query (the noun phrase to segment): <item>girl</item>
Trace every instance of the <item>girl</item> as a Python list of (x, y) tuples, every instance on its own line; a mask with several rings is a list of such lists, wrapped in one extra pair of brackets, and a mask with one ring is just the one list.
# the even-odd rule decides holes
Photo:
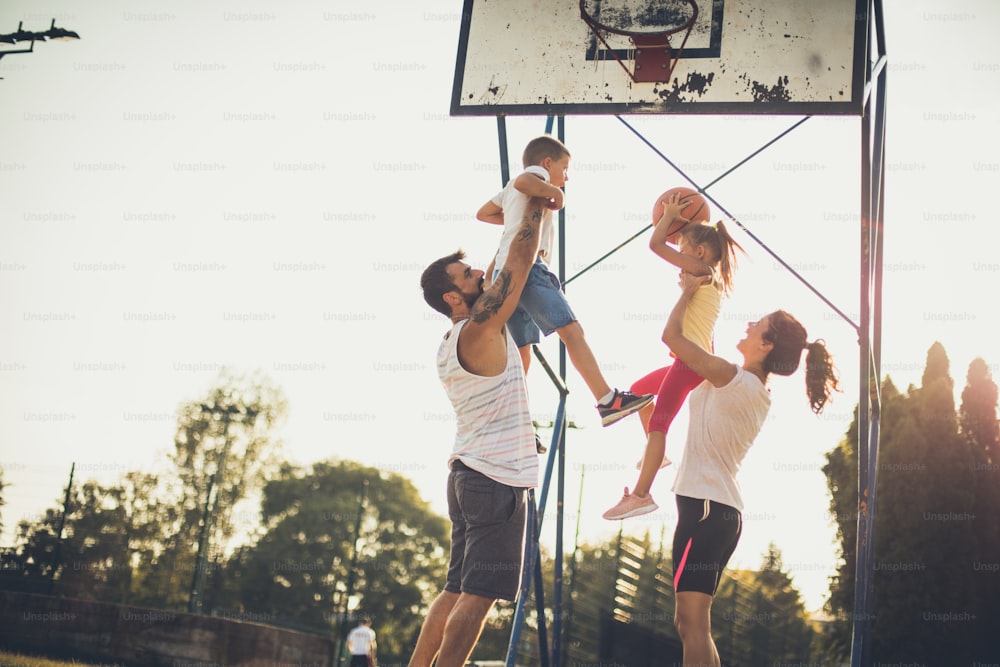
[[(678, 215), (687, 203), (676, 193), (664, 203), (663, 214), (656, 224), (649, 243), (651, 250), (685, 274), (707, 278), (707, 282), (696, 289), (684, 313), (683, 333), (707, 352), (712, 352), (713, 331), (719, 313), (722, 296), (732, 289), (736, 250), (744, 251), (730, 235), (721, 221), (714, 225), (692, 224)], [(703, 381), (703, 377), (678, 358), (670, 366), (651, 373), (633, 386), (655, 382), (658, 390), (652, 415), (640, 412), (647, 438), (644, 455), (639, 465), (640, 473), (632, 494), (626, 487), (623, 499), (603, 514), (604, 519), (615, 520), (648, 513), (659, 508), (648, 493), (659, 469), (671, 463), (664, 454), (667, 430), (689, 393)], [(682, 222), (680, 230), (670, 233), (676, 222)], [(670, 244), (679, 239), (679, 250)]]

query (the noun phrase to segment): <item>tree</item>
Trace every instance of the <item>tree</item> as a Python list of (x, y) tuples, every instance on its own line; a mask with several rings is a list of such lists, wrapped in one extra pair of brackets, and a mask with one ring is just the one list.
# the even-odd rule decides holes
[(129, 527), (123, 520), (119, 489), (104, 486), (94, 481), (88, 481), (73, 488), (64, 528), (64, 535), (59, 548), (57, 570), (53, 576), (58, 582), (57, 593), (69, 597), (106, 600), (120, 602), (127, 599), (130, 580)]
[(182, 404), (179, 409), (175, 445), (171, 458), (177, 472), (176, 485), (172, 490), (179, 510), (170, 543), (165, 550), (164, 558), (175, 573), (184, 573), (188, 576), (171, 577), (165, 600), (173, 605), (188, 592), (197, 600), (200, 587), (196, 582), (199, 574), (208, 570), (217, 571), (225, 554), (233, 549), (232, 541), (239, 523), (247, 523), (237, 508), (246, 507), (269, 475), (276, 471), (278, 443), (271, 431), (286, 413), (286, 401), (281, 391), (259, 376), (246, 378), (224, 374), (203, 399)]
[(1000, 436), (997, 418), (998, 388), (991, 376), (989, 368), (983, 359), (977, 358), (970, 363), (959, 409), (961, 431), (971, 451), (973, 462), (973, 485), (975, 496), (973, 512), (976, 525), (972, 564), (972, 590), (976, 591), (975, 616), (980, 620), (977, 644), (985, 647), (995, 633), (988, 620), (1000, 619), (1000, 563), (996, 562), (1000, 550)]
[(981, 358), (976, 358), (970, 364), (967, 375), (966, 386), (961, 394), (962, 401), (960, 409), (960, 423), (962, 432), (976, 452), (977, 462), (986, 465), (1000, 462), (1000, 426), (997, 419), (998, 388), (991, 376), (988, 364)]
[[(45, 589), (65, 596), (124, 603), (132, 602), (133, 574), (151, 560), (163, 538), (157, 534), (155, 476), (130, 471), (120, 483), (106, 486), (90, 479), (72, 489), (64, 522), (62, 507), (49, 508), (40, 520), (34, 523), (23, 521), (19, 527), (17, 559), (23, 565), (23, 576), (36, 584), (47, 581), (55, 585)], [(60, 525), (63, 530), (62, 540), (58, 536)]]
[(257, 513), (240, 513), (241, 504), (252, 503), (266, 476), (276, 469), (278, 443), (271, 432), (286, 410), (282, 393), (260, 377), (237, 377), (224, 374), (203, 399), (180, 405), (174, 451), (170, 457), (177, 475), (161, 477), (129, 471), (118, 484), (103, 485), (88, 480), (74, 490), (66, 520), (64, 539), (60, 542), (58, 534), (62, 508), (52, 508), (37, 522), (20, 524), (13, 561), (25, 579), (57, 581), (62, 593), (176, 610), (189, 602), (196, 566), (196, 557), (201, 553), (206, 570), (219, 571), (224, 553), (231, 549), (236, 529), (257, 523)]
[[(675, 647), (679, 657), (681, 646), (674, 624), (675, 599), (669, 550), (669, 526), (663, 526), (664, 531), (654, 539), (649, 531), (641, 538), (623, 535), (615, 542), (580, 546), (571, 562), (564, 648), (568, 664), (625, 663), (643, 659), (642, 651), (654, 645), (658, 654), (648, 656), (648, 665), (669, 662), (664, 654)], [(712, 605), (712, 629), (718, 649), (727, 664), (804, 664), (811, 661), (815, 632), (806, 615), (800, 595), (783, 566), (780, 551), (772, 543), (759, 571), (726, 569)], [(521, 653), (522, 661), (535, 660), (536, 654)]]
[(215, 606), (226, 613), (327, 633), (345, 621), (352, 626), (358, 613), (371, 614), (379, 639), (380, 659), (390, 663), (407, 659), (416, 639), (427, 605), (445, 583), (450, 531), (446, 519), (432, 513), (409, 480), (349, 461), (315, 463), (309, 471), (287, 466), (263, 490), (262, 513), (264, 533), (257, 542), (235, 554), (226, 570), (227, 583)]
[(789, 662), (809, 658), (813, 633), (803, 601), (790, 576), (785, 570), (781, 553), (777, 546), (772, 542), (763, 558), (760, 569), (755, 575), (755, 582), (770, 608), (765, 610), (761, 619), (769, 624), (771, 639), (768, 655), (780, 661)]
[(24, 519), (18, 525), (14, 560), (11, 568), (20, 574), (25, 587), (33, 592), (42, 593), (50, 592), (46, 582), (51, 582), (59, 564), (57, 527), (60, 523), (61, 510), (49, 509), (34, 524)]
[[(877, 470), (878, 505), (876, 510), (872, 653), (873, 660), (888, 662), (916, 660), (928, 664), (954, 664), (971, 661), (974, 651), (972, 612), (970, 607), (971, 557), (975, 522), (971, 453), (959, 434), (948, 360), (943, 347), (936, 343), (929, 350), (921, 385), (899, 395), (888, 379), (882, 387), (881, 438)], [(854, 592), (854, 562), (857, 490), (857, 426), (855, 422), (844, 441), (828, 455), (826, 473), (844, 561), (831, 590), (830, 610), (844, 622), (831, 635), (831, 647), (844, 657), (850, 639)]]

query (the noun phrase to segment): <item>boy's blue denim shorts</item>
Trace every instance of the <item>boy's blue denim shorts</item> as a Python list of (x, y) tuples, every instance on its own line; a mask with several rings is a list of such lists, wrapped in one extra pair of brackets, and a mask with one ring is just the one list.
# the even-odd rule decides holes
[(566, 298), (558, 278), (541, 259), (537, 259), (531, 269), (517, 308), (508, 321), (508, 327), (517, 347), (540, 343), (541, 335), (547, 336), (556, 330), (577, 320)]

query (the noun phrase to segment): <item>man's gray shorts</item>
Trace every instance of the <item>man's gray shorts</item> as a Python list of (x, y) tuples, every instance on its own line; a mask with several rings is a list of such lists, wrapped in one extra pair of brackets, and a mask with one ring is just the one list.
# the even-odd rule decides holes
[(526, 489), (505, 485), (469, 468), (456, 459), (449, 474), (447, 499), (450, 519), (452, 523), (450, 563), (445, 590), (455, 593), (463, 592), (493, 599), (516, 600), (520, 582), (526, 514)]

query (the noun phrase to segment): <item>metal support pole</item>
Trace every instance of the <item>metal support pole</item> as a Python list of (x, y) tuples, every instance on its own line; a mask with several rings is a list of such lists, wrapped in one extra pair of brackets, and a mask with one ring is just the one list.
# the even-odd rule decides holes
[[(556, 538), (554, 560), (552, 646), (552, 665), (561, 665), (561, 654), (563, 627), (563, 598), (562, 594), (564, 546), (565, 451), (565, 446), (559, 446), (557, 450), (558, 463), (557, 484)], [(564, 208), (558, 211), (558, 236), (559, 242), (558, 261), (558, 275), (561, 284), (566, 278), (566, 213)], [(565, 384), (567, 369), (567, 353), (565, 345), (560, 339), (559, 348), (559, 374)], [(557, 138), (565, 144), (565, 117), (559, 115), (557, 125)], [(560, 430), (558, 436), (561, 442), (565, 444), (566, 420), (564, 417), (557, 426)]]
[(505, 661), (505, 667), (516, 667), (516, 652), (523, 628), (526, 602), (531, 590), (531, 585), (534, 572), (534, 564), (538, 554), (538, 523), (534, 490), (529, 488), (527, 495), (526, 524), (527, 535), (525, 539), (521, 583), (515, 608), (515, 613)]
[[(548, 640), (547, 621), (545, 613), (545, 602), (544, 585), (542, 567), (540, 558), (536, 558), (534, 570), (536, 610), (536, 619), (538, 634), (538, 641), (539, 663), (540, 667), (550, 667), (550, 650)], [(555, 628), (553, 625), (553, 637), (555, 640)]]
[[(536, 597), (538, 601), (538, 637), (541, 654), (540, 661), (543, 666), (560, 665), (562, 618), (563, 541), (565, 456), (564, 446), (567, 425), (565, 417), (567, 355), (565, 345), (559, 341), (559, 372), (556, 376), (536, 345), (532, 348), (561, 396), (553, 427), (554, 431), (542, 484), (539, 505), (535, 512), (533, 491), (529, 494), (528, 528), (529, 532), (526, 537), (521, 589), (519, 593), (506, 660), (507, 667), (513, 667), (524, 619), (526, 600), (531, 591), (532, 579), (537, 578)], [(541, 567), (538, 561), (538, 541), (554, 465), (557, 469), (556, 547), (554, 561), (553, 618), (553, 643), (550, 657), (548, 649), (548, 637), (544, 614), (544, 592), (542, 588)], [(565, 208), (558, 212), (558, 278), (565, 280)], [(548, 116), (544, 133), (551, 134), (556, 120), (557, 139), (565, 141), (565, 118)], [(506, 164), (506, 127), (502, 117), (498, 117), (498, 129), (503, 170)]]
[(358, 512), (355, 523), (353, 534), (352, 552), (347, 575), (346, 588), (340, 618), (337, 646), (335, 654), (339, 665), (345, 661), (343, 649), (345, 645), (348, 632), (350, 628), (348, 624), (350, 599), (353, 594), (356, 576), (356, 569), (358, 554), (358, 544), (363, 516), (368, 495), (369, 482), (366, 478), (362, 483)]
[[(573, 553), (570, 563), (570, 587), (566, 610), (566, 617), (570, 620), (573, 616), (573, 590), (576, 584), (579, 546), (580, 538), (580, 525), (582, 513), (582, 507), (585, 472), (585, 465), (580, 465), (580, 481), (578, 497), (576, 522), (574, 538)], [(555, 667), (566, 667), (567, 661), (568, 651), (561, 654), (561, 662), (556, 664)]]
[[(219, 490), (224, 477), (224, 468), (229, 446), (229, 427), (231, 420), (231, 409), (222, 411), (223, 427), (223, 446), (215, 469), (209, 479), (209, 486), (206, 493), (205, 503), (199, 535), (198, 546), (188, 604), (188, 613), (201, 613), (203, 606), (203, 594), (206, 576), (209, 543), (214, 522)], [(212, 410), (214, 415), (214, 406), (210, 406)]]
[(510, 179), (510, 171), (509, 164), (507, 135), (505, 117), (501, 116), (497, 116), (497, 122), (501, 176), (501, 187), (505, 187)]
[[(872, 0), (868, 21), (868, 45), (875, 39), (876, 57), (870, 71), (862, 119), (861, 248), (862, 268), (861, 305), (858, 434), (858, 507), (854, 610), (852, 621), (851, 667), (872, 664), (871, 633), (873, 613), (878, 457), (880, 432), (882, 260), (882, 242), (884, 215), (886, 80), (884, 28), (881, 0)], [(875, 85), (870, 87), (872, 77)]]
[(63, 536), (66, 521), (72, 497), (72, 489), (75, 470), (75, 462), (72, 462), (68, 483), (67, 484), (62, 513), (57, 531), (56, 552), (54, 562), (50, 576), (49, 583), (49, 595), (54, 595), (55, 583), (55, 577), (61, 565)]
[[(521, 584), (515, 608), (515, 613), (506, 661), (506, 667), (514, 667), (515, 663), (517, 645), (520, 640), (527, 604), (532, 588), (539, 551), (539, 538), (554, 467), (557, 452), (563, 449), (565, 430), (565, 409), (566, 393), (560, 392), (560, 400), (553, 425), (553, 436), (550, 446), (541, 486), (539, 503), (536, 507), (534, 490), (529, 490), (529, 500), (526, 525), (526, 531)], [(541, 651), (548, 646), (547, 632), (542, 618), (538, 626), (539, 646)], [(540, 658), (544, 666), (549, 664), (548, 651), (546, 649)], [(544, 595), (539, 579), (536, 588), (536, 596), (540, 598)], [(540, 607), (539, 614), (544, 613)]]

